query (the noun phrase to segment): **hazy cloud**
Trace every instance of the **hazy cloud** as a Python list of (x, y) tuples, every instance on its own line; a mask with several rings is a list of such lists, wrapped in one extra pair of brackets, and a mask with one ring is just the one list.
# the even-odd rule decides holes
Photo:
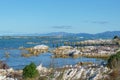
[(106, 21), (92, 21), (92, 23), (101, 24), (108, 24), (110, 22)]
[(73, 27), (71, 26), (54, 26), (51, 28), (60, 29), (71, 29)]
[(82, 22), (86, 23), (90, 23), (99, 24), (108, 24), (110, 22), (106, 21), (86, 21), (88, 20)]

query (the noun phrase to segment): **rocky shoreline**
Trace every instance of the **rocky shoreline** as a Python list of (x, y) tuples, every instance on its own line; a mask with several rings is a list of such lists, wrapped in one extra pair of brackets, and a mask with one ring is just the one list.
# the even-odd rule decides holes
[[(40, 78), (41, 77), (46, 79), (44, 80), (102, 80), (108, 78), (109, 78), (109, 74), (112, 73), (112, 69), (109, 68), (105, 66), (95, 64), (91, 64), (83, 65), (84, 64), (79, 65), (77, 64), (73, 66), (71, 65), (67, 65), (61, 68), (46, 68), (44, 67), (40, 64), (36, 69), (38, 70)], [(20, 70), (14, 70), (11, 68), (7, 69), (0, 69), (0, 80), (23, 80), (22, 77), (22, 72), (24, 71)]]

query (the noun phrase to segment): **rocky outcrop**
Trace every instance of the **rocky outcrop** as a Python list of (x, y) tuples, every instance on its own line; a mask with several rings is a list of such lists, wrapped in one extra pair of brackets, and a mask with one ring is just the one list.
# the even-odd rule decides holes
[(38, 65), (40, 66), (36, 66), (38, 67), (36, 68), (41, 75), (44, 75), (52, 71), (50, 70), (52, 69), (47, 69), (47, 68), (42, 66), (42, 64)]
[(16, 71), (11, 68), (7, 69), (0, 69), (0, 80), (21, 80), (22, 78), (22, 70), (18, 71)]
[(61, 71), (56, 71), (54, 75), (54, 79), (52, 80), (56, 79), (54, 80), (99, 80), (104, 79), (107, 74), (111, 72), (111, 70), (109, 68), (101, 66), (95, 65), (81, 66), (76, 65), (72, 67), (70, 67), (68, 66), (66, 70), (65, 68), (67, 67), (62, 68), (65, 70)]
[(53, 49), (53, 53), (58, 54), (68, 54), (69, 51), (73, 49), (73, 47), (69, 46), (62, 46), (60, 47), (59, 47), (54, 50)]
[(26, 50), (30, 53), (28, 54), (22, 53), (22, 56), (25, 57), (36, 56), (40, 54), (40, 53), (44, 53), (48, 52), (49, 47), (45, 45), (39, 45), (35, 46), (31, 48), (25, 48), (25, 50)]
[(10, 67), (5, 63), (2, 61), (0, 61), (0, 80), (20, 80), (22, 77), (22, 70), (13, 70), (12, 68), (8, 68)]
[(54, 51), (53, 49), (53, 53), (55, 54), (55, 56), (63, 57), (76, 56), (80, 54), (80, 51), (75, 48), (74, 48), (70, 46), (62, 46), (58, 48), (57, 47)]
[(116, 50), (118, 50), (118, 46), (86, 46), (75, 48), (74, 48), (70, 46), (62, 46), (60, 47), (59, 47), (53, 50), (53, 52), (55, 55), (55, 57), (70, 57), (68, 56), (76, 57), (80, 57), (80, 56), (92, 58), (107, 58), (107, 59), (112, 55), (116, 53)]

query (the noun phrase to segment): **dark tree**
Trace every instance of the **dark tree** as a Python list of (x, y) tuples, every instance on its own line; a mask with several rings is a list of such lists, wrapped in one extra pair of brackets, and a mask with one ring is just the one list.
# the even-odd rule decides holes
[(118, 36), (114, 36), (113, 40), (114, 39), (118, 39), (119, 37)]

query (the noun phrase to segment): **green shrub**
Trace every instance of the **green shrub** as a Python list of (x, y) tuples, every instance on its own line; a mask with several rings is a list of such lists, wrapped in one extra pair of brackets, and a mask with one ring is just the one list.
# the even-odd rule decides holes
[(33, 63), (32, 63), (28, 65), (23, 69), (23, 77), (24, 79), (29, 78), (33, 78), (37, 77), (39, 73), (38, 72), (36, 69), (36, 65)]
[(120, 68), (119, 65), (120, 67), (120, 52), (118, 52), (115, 54), (110, 56), (110, 58), (108, 60), (108, 67), (113, 68), (111, 69), (116, 68)]

